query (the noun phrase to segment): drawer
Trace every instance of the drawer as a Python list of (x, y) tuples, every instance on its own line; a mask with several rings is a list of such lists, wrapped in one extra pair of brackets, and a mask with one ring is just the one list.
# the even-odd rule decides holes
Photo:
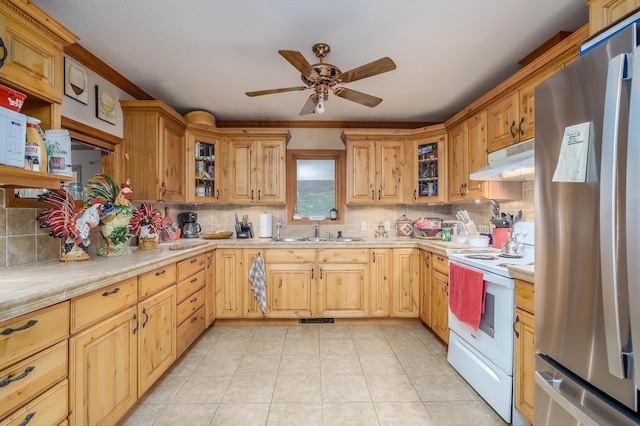
[(185, 300), (188, 297), (193, 294), (205, 285), (205, 271), (200, 271), (195, 275), (177, 284), (177, 302), (178, 304)]
[(318, 263), (369, 263), (369, 249), (318, 249)]
[(0, 369), (19, 361), (69, 336), (69, 302), (64, 302), (0, 323)]
[(516, 306), (534, 315), (534, 285), (528, 282), (520, 280), (515, 280), (515, 302)]
[(182, 281), (200, 271), (204, 270), (206, 262), (206, 253), (201, 254), (184, 260), (177, 263), (177, 280), (178, 282)]
[(29, 424), (29, 426), (46, 426), (62, 422), (66, 422), (66, 418), (68, 414), (68, 381), (65, 379), (57, 384), (4, 419), (0, 421), (0, 426), (19, 426)]
[(68, 376), (68, 341), (64, 340), (56, 345), (40, 352), (27, 359), (0, 371), (0, 383), (4, 384), (0, 389), (0, 418), (16, 409), (55, 383)]
[(176, 267), (175, 263), (172, 263), (159, 268), (139, 276), (138, 278), (139, 290), (139, 298), (141, 299), (162, 289), (176, 282)]
[(432, 268), (448, 276), (449, 272), (448, 257), (446, 256), (441, 255), (433, 253), (432, 256)]
[(75, 298), (71, 300), (71, 332), (74, 333), (81, 329), (99, 321), (133, 304), (137, 303), (138, 297), (138, 279), (136, 277), (105, 287), (92, 293)]
[(180, 357), (184, 352), (197, 338), (205, 329), (205, 310), (203, 306), (187, 320), (177, 327), (177, 356)]
[(185, 300), (177, 306), (177, 324), (180, 324), (190, 317), (191, 315), (204, 305), (205, 301), (205, 290), (206, 289), (202, 288), (194, 294), (190, 296)]
[(315, 263), (315, 249), (267, 249), (265, 259), (269, 264), (280, 263)]

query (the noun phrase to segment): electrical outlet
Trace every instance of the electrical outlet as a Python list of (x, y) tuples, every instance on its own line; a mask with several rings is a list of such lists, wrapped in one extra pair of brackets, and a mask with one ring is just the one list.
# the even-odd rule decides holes
[(367, 229), (367, 223), (363, 221), (361, 223), (361, 231), (366, 231)]
[(386, 231), (390, 231), (391, 229), (391, 225), (389, 221), (387, 221), (384, 223), (385, 229)]

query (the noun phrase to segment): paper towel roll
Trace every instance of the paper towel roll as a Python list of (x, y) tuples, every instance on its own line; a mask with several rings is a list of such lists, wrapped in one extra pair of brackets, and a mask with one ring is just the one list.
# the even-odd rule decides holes
[(272, 238), (272, 214), (260, 214), (260, 229), (259, 238)]

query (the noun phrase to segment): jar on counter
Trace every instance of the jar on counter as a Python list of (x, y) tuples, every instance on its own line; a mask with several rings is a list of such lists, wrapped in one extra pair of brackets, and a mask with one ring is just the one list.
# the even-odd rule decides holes
[(403, 215), (396, 223), (396, 232), (398, 237), (411, 237), (413, 233), (413, 225), (412, 220), (408, 219), (406, 215)]

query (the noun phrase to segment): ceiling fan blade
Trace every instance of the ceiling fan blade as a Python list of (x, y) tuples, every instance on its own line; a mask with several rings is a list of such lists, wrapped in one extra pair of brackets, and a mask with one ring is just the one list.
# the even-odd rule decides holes
[(279, 50), (278, 52), (290, 63), (297, 69), (301, 72), (301, 74), (308, 78), (311, 77), (312, 71), (311, 65), (301, 53), (297, 51), (287, 50)]
[(257, 91), (246, 92), (246, 96), (252, 97), (270, 94), (287, 92), (294, 91), (301, 91), (309, 88), (305, 86), (300, 86), (298, 87), (294, 87), (274, 89), (265, 90)]
[(339, 87), (334, 90), (334, 94), (339, 97), (361, 104), (372, 108), (378, 105), (383, 99), (370, 95), (366, 94), (350, 89), (342, 87)]
[(310, 114), (315, 112), (315, 109), (318, 102), (317, 100), (317, 96), (315, 93), (310, 96), (305, 104), (299, 114), (300, 116)]
[(395, 64), (389, 57), (385, 57), (372, 62), (342, 73), (338, 76), (338, 80), (343, 83), (347, 83), (369, 77), (397, 69)]

